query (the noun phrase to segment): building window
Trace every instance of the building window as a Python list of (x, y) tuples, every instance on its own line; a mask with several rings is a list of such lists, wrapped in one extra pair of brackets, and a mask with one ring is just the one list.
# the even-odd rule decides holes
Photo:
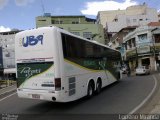
[(92, 32), (83, 32), (83, 37), (90, 40), (91, 38), (92, 40)]
[(59, 24), (59, 21), (55, 21), (55, 24)]
[(75, 35), (80, 36), (80, 33), (78, 32), (70, 32)]
[(133, 19), (133, 22), (137, 22), (137, 19)]
[(118, 21), (117, 17), (115, 20), (114, 18), (114, 22), (118, 22)]
[(47, 21), (45, 20), (37, 20), (40, 21)]
[(129, 47), (130, 48), (132, 48), (132, 44), (131, 40), (128, 41)]
[(127, 25), (128, 24), (130, 24), (131, 20), (128, 18), (126, 18)]
[(55, 20), (50, 21), (53, 23), (51, 24), (55, 24)]
[(138, 42), (139, 44), (143, 44), (149, 42), (149, 40), (147, 38), (147, 34), (140, 34), (142, 35), (138, 35)]
[(63, 21), (59, 21), (59, 24), (63, 24)]
[(77, 21), (72, 21), (72, 24), (79, 24), (79, 22)]
[(157, 35), (154, 35), (155, 41), (155, 43), (160, 43), (160, 35), (159, 34), (155, 34)]
[(136, 42), (134, 37), (132, 40), (132, 46), (135, 47), (136, 47)]
[(53, 20), (52, 19), (52, 24), (63, 24), (63, 21)]

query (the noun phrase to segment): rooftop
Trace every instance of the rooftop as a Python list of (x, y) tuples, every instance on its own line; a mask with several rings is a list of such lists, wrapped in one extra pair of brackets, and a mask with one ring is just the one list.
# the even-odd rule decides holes
[(150, 26), (160, 26), (160, 22), (151, 22), (147, 25)]
[(87, 22), (96, 22), (96, 19), (88, 18), (82, 15), (64, 15), (60, 16), (37, 16), (40, 17), (45, 17), (58, 18), (82, 18), (86, 19)]
[(10, 31), (4, 32), (0, 32), (0, 35), (6, 35), (15, 34), (23, 30), (12, 30)]
[(137, 28), (139, 26), (128, 26), (123, 28), (118, 32), (122, 32), (124, 30), (133, 30)]

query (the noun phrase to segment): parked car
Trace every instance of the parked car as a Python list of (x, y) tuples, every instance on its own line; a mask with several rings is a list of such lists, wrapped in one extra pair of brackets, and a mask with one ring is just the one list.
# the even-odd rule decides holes
[(149, 66), (138, 66), (140, 67), (136, 68), (136, 75), (140, 75), (145, 74), (145, 75), (150, 74), (150, 70)]

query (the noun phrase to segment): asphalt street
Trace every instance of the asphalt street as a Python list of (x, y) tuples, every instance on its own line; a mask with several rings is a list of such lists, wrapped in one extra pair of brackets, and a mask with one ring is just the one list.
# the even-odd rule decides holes
[(24, 99), (18, 98), (16, 93), (9, 97), (1, 101), (0, 99), (0, 113), (5, 114), (13, 114), (30, 115), (37, 114), (35, 115), (45, 116), (49, 115), (53, 116), (54, 114), (57, 115), (68, 115), (73, 114), (71, 115), (78, 114), (84, 116), (82, 115), (88, 114), (90, 115), (95, 114), (99, 115), (100, 114), (125, 114), (129, 113), (143, 101), (149, 94), (152, 90), (155, 84), (152, 75), (149, 75), (145, 76), (138, 76), (124, 77), (122, 80), (104, 88), (100, 94), (98, 95), (93, 96), (93, 98), (89, 99), (82, 98), (82, 99), (73, 102), (67, 103), (56, 103), (37, 100)]

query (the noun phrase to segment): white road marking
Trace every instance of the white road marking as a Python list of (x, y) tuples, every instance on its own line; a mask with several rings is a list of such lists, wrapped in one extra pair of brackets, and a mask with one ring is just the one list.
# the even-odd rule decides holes
[(15, 85), (12, 85), (8, 87), (5, 87), (1, 89), (0, 90), (3, 90), (10, 87), (13, 87)]
[(0, 102), (16, 94), (18, 92), (14, 92), (16, 93), (10, 94), (10, 95), (5, 97), (1, 99), (0, 98)]
[(13, 89), (8, 91), (6, 91), (0, 94), (1, 95), (2, 95), (11, 91), (17, 90), (15, 89), (17, 88)]
[(129, 113), (129, 114), (133, 114), (139, 109), (148, 101), (155, 91), (157, 86), (157, 80), (155, 76), (153, 74), (152, 76), (154, 80), (154, 86), (152, 90), (148, 96), (136, 107), (130, 112)]

